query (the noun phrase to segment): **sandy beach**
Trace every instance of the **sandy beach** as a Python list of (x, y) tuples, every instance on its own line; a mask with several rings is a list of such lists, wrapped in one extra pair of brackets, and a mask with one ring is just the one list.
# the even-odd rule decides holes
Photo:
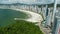
[(19, 9), (12, 9), (14, 10), (23, 11), (21, 12), (28, 13), (28, 16), (30, 13), (31, 17), (27, 19), (25, 19), (26, 21), (35, 22), (39, 22), (43, 21), (43, 19), (41, 15), (33, 12), (32, 11), (28, 11)]

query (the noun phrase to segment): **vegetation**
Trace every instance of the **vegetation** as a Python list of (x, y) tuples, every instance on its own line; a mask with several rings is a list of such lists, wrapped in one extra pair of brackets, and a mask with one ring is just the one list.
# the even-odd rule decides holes
[(17, 20), (15, 24), (9, 25), (5, 27), (0, 27), (0, 34), (43, 34), (42, 31), (39, 30), (39, 27), (30, 22), (25, 21), (21, 20)]

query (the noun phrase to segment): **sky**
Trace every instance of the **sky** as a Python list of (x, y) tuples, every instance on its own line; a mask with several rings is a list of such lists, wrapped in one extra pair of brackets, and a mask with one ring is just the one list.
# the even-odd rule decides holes
[[(16, 3), (20, 3), (31, 4), (46, 4), (53, 3), (55, 1), (53, 0), (0, 0), (0, 4), (9, 4)], [(58, 4), (60, 3), (60, 0), (57, 0)]]

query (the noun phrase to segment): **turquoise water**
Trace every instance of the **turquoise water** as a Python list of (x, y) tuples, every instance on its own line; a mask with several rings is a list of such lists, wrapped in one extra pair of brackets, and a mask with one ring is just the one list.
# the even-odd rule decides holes
[(17, 22), (13, 19), (16, 18), (25, 18), (23, 19), (27, 18), (27, 14), (24, 13), (19, 11), (8, 9), (0, 9), (0, 26), (5, 26), (10, 25), (14, 23), (15, 23)]

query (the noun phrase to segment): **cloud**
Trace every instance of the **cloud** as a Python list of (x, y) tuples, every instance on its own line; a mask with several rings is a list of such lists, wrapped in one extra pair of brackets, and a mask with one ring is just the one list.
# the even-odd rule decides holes
[(57, 0), (57, 3), (60, 4), (60, 0)]
[[(53, 3), (55, 1), (53, 0), (0, 0), (0, 4), (9, 4), (16, 3), (20, 3), (31, 4), (46, 4)], [(60, 0), (56, 0), (58, 1), (59, 4), (60, 2)]]

